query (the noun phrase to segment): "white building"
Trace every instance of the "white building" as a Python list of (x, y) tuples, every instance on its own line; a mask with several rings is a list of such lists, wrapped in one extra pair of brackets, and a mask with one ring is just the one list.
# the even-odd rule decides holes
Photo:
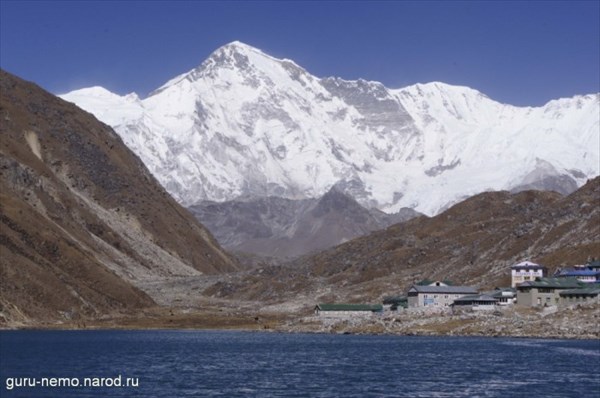
[(547, 271), (546, 267), (540, 265), (529, 261), (525, 261), (511, 266), (511, 287), (515, 288), (518, 284), (529, 281), (534, 281), (538, 278), (546, 277)]

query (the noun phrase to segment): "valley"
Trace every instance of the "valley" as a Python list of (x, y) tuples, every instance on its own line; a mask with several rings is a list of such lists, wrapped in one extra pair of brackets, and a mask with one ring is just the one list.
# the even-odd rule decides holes
[[(1, 175), (2, 179), (0, 324), (6, 328), (128, 328), (234, 328), (291, 331), (406, 333), (485, 333), (492, 318), (485, 317), (464, 323), (458, 318), (437, 318), (432, 325), (419, 329), (420, 321), (411, 314), (387, 315), (374, 323), (324, 323), (311, 315), (317, 302), (379, 302), (389, 295), (403, 295), (409, 286), (421, 280), (448, 280), (485, 289), (507, 285), (509, 266), (527, 258), (544, 264), (551, 271), (600, 257), (600, 178), (593, 168), (570, 173), (571, 177), (556, 174), (557, 166), (543, 160), (511, 189), (470, 194), (464, 190), (451, 201), (439, 202), (434, 207), (410, 206), (388, 214), (378, 208), (391, 209), (365, 193), (363, 180), (331, 180), (323, 185), (322, 196), (311, 197), (321, 191), (262, 190), (283, 196), (260, 196), (257, 191), (240, 191), (228, 201), (197, 200), (186, 209), (169, 195), (175, 187), (160, 177), (153, 161), (138, 153), (122, 123), (115, 126), (118, 133), (80, 109), (11, 74), (2, 71), (0, 113), (2, 120)], [(544, 323), (545, 313), (515, 311), (502, 317), (496, 333), (511, 335), (510, 323), (521, 316), (550, 330), (562, 322)], [(353, 85), (337, 79), (320, 82), (363, 112), (375, 112), (352, 93)], [(423, 170), (430, 179), (459, 168), (464, 160), (455, 160)], [(561, 327), (548, 335), (573, 337), (590, 335)], [(374, 120), (362, 119), (366, 132), (375, 121), (397, 119), (370, 114)], [(596, 309), (578, 311), (590, 322), (597, 318)], [(275, 61), (287, 71), (296, 70), (285, 61)], [(376, 85), (357, 83), (369, 93)], [(582, 163), (572, 162), (570, 170), (581, 170)], [(257, 189), (260, 185), (250, 178), (246, 183)], [(555, 315), (567, 320), (571, 311)], [(397, 196), (394, 203), (403, 204), (403, 194)], [(449, 189), (445, 182), (428, 182)], [(422, 125), (412, 116), (410, 126)], [(414, 209), (424, 209), (434, 213), (420, 214)], [(530, 188), (549, 188), (555, 191), (534, 190)], [(578, 109), (587, 109), (583, 99)], [(169, 155), (170, 163), (180, 158)], [(168, 91), (172, 83), (157, 92)], [(232, 140), (226, 147), (237, 148)], [(176, 82), (191, 80), (185, 76)], [(464, 328), (471, 323), (481, 326)]]

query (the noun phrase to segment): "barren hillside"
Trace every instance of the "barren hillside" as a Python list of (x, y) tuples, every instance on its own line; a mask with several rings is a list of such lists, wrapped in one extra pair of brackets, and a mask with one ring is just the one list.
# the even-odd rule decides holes
[(32, 83), (26, 82), (4, 71), (0, 72), (0, 323), (9, 321), (52, 320), (101, 315), (113, 310), (137, 308), (155, 304), (153, 298), (139, 289), (144, 281), (177, 276), (194, 276), (236, 270), (237, 264), (220, 247), (207, 230), (169, 196), (114, 131), (74, 105), (55, 97)]
[(411, 284), (424, 279), (437, 279), (484, 288), (510, 285), (510, 265), (528, 259), (545, 265), (552, 271), (559, 266), (581, 264), (592, 258), (600, 258), (600, 178), (595, 178), (566, 198), (554, 192), (529, 191), (513, 194), (506, 192), (494, 192), (479, 194), (456, 205), (436, 217), (420, 217), (348, 242), (313, 256), (306, 257), (281, 267), (264, 267), (237, 279), (216, 284), (207, 290), (207, 294), (223, 297), (259, 298), (263, 300), (286, 301), (298, 301), (301, 296), (308, 302), (341, 300), (356, 301), (373, 301), (390, 294), (402, 294)]

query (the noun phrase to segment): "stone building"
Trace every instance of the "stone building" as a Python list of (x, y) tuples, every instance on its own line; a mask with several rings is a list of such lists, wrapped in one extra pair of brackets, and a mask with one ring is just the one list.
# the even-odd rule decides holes
[(572, 289), (564, 290), (559, 293), (560, 298), (559, 302), (559, 306), (564, 307), (579, 304), (591, 303), (595, 303), (600, 304), (600, 286), (595, 285), (590, 285), (577, 289)]
[(408, 298), (408, 308), (441, 308), (448, 307), (453, 304), (456, 299), (468, 295), (474, 295), (478, 293), (476, 289), (468, 286), (450, 286), (442, 282), (437, 281), (432, 283), (429, 285), (414, 285), (409, 289), (407, 294)]
[(582, 283), (575, 278), (538, 278), (537, 280), (524, 282), (517, 286), (517, 303), (519, 306), (534, 307), (549, 306), (554, 305), (558, 306), (560, 303), (560, 292), (572, 289), (579, 289)]

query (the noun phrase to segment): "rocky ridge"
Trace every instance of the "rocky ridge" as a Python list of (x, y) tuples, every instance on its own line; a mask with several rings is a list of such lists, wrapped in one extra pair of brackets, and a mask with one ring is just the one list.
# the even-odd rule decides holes
[(375, 209), (366, 209), (346, 194), (334, 187), (319, 199), (294, 200), (274, 197), (225, 202), (203, 202), (188, 208), (204, 226), (208, 227), (222, 246), (242, 256), (250, 254), (279, 261), (317, 252), (391, 225), (408, 220), (419, 215), (413, 209), (404, 209), (394, 214), (387, 214)]

